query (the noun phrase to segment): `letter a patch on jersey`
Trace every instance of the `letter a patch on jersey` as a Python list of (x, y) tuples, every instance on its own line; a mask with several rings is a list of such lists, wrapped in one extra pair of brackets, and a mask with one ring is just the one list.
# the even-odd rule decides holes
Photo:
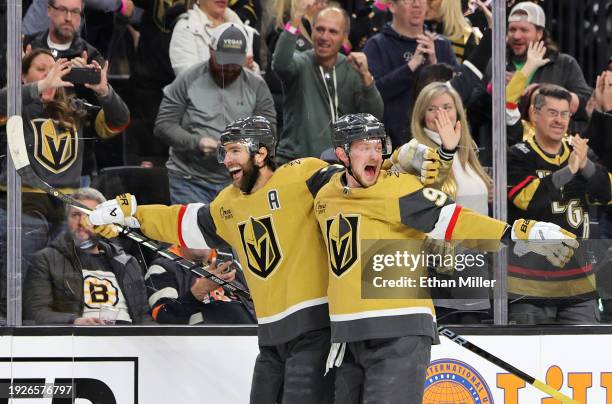
[(355, 215), (339, 215), (326, 219), (326, 235), (329, 260), (332, 272), (339, 277), (353, 266), (359, 257), (359, 242), (358, 234), (359, 216)]
[(282, 255), (271, 216), (258, 218), (249, 217), (249, 220), (238, 225), (241, 237), (243, 247), (247, 260), (249, 269), (256, 275), (265, 279), (277, 268), (282, 259)]

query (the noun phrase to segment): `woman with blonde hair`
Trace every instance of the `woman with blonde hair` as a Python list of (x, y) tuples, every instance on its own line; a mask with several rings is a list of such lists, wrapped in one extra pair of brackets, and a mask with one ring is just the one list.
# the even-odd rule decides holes
[[(488, 203), (493, 183), (478, 160), (477, 147), (469, 131), (465, 112), (460, 96), (448, 82), (433, 82), (424, 87), (415, 101), (411, 124), (412, 140), (398, 149), (391, 157), (391, 163), (400, 170), (423, 175), (415, 172), (415, 168), (423, 165), (422, 157), (415, 150), (422, 150), (426, 146), (431, 149), (437, 149), (441, 162), (437, 177), (427, 179), (428, 186), (442, 191), (449, 195), (459, 204), (484, 215), (488, 215)], [(440, 290), (432, 291), (439, 321), (446, 315), (451, 315), (459, 323), (479, 322), (474, 312), (479, 313), (490, 308), (488, 291), (484, 289), (455, 288), (451, 290)], [(455, 271), (453, 266), (432, 268), (431, 272), (438, 278), (458, 279), (463, 276), (477, 276), (488, 279), (488, 269), (485, 265), (467, 268), (460, 272)], [(429, 239), (427, 243), (429, 253), (457, 254), (450, 244), (442, 243)], [(470, 310), (471, 314), (463, 311)]]
[(450, 170), (442, 170), (433, 186), (452, 196), (457, 202), (482, 214), (488, 214), (488, 196), (492, 187), (492, 181), (485, 171), (480, 163), (476, 152), (477, 147), (470, 133), (466, 118), (466, 114), (460, 97), (454, 88), (448, 83), (435, 82), (426, 86), (418, 96), (414, 106), (411, 127), (412, 137), (420, 143), (433, 148), (440, 148), (441, 158), (454, 159)]
[(482, 37), (482, 33), (477, 29), (472, 27), (469, 22), (464, 16), (460, 1), (456, 0), (428, 0), (428, 8), (426, 20), (436, 24), (436, 32), (442, 34), (448, 38), (451, 42), (453, 50), (459, 63), (462, 63), (476, 47)]

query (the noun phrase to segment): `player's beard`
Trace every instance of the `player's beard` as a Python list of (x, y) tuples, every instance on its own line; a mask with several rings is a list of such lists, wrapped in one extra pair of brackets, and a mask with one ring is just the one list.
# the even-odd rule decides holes
[(242, 192), (249, 194), (253, 188), (260, 174), (259, 167), (254, 164), (253, 157), (248, 162), (242, 169), (242, 177), (239, 183), (239, 187)]

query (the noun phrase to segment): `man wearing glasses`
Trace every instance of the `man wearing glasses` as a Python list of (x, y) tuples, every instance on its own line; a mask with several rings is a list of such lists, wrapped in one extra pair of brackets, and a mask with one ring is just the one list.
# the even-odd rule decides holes
[[(548, 84), (541, 86), (530, 107), (529, 114), (535, 128), (535, 136), (513, 146), (508, 157), (509, 220), (521, 217), (554, 223), (573, 233), (581, 240), (589, 239), (589, 202), (609, 203), (611, 197), (610, 177), (607, 169), (594, 162), (595, 155), (589, 154), (588, 140), (577, 135), (571, 138), (566, 135), (571, 116), (570, 105), (572, 98), (570, 92), (559, 86)], [(554, 268), (544, 260), (529, 254), (520, 258), (512, 257), (508, 268), (509, 320), (521, 324), (592, 324), (597, 322), (596, 289), (594, 267), (584, 242), (564, 268)]]
[(49, 22), (49, 29), (29, 36), (26, 36), (24, 40), (24, 49), (27, 53), (31, 49), (43, 48), (51, 51), (56, 59), (63, 58), (71, 59), (73, 62), (73, 66), (83, 67), (95, 59), (100, 66), (104, 67), (104, 58), (98, 50), (79, 36), (79, 30), (84, 4), (82, 0), (49, 0), (47, 11)]

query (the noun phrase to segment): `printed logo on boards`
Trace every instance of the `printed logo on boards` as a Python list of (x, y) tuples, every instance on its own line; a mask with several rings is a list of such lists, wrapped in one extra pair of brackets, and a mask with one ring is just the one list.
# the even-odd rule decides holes
[(466, 363), (459, 360), (444, 358), (431, 362), (427, 370), (427, 374), (423, 399), (423, 404), (442, 404), (448, 403), (479, 404), (484, 403), (493, 404), (493, 398), (489, 387), (480, 373)]

